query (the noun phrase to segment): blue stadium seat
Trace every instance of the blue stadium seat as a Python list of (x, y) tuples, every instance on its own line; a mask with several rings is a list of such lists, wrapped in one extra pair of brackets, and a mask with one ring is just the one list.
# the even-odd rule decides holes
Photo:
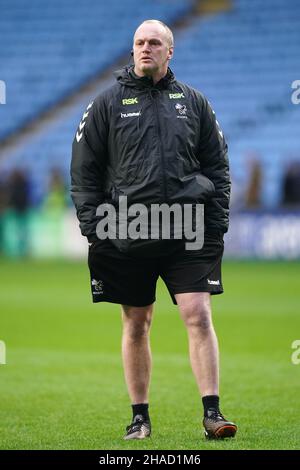
[(6, 136), (36, 117), (49, 106), (53, 105), (110, 65), (131, 49), (132, 32), (141, 20), (151, 17), (156, 17), (170, 23), (187, 11), (191, 7), (192, 0), (146, 0), (142, 3), (138, 0), (99, 2), (92, 0), (79, 0), (75, 3), (70, 0), (53, 0), (49, 2), (17, 0), (2, 0), (0, 19), (0, 47), (1, 79), (7, 83), (7, 103), (5, 109), (0, 106), (0, 139)]
[[(291, 83), (299, 78), (300, 62), (300, 2), (296, 0), (251, 0), (234, 0), (234, 10), (196, 19), (189, 26), (179, 32), (175, 38), (175, 55), (171, 65), (178, 79), (186, 82), (203, 92), (212, 103), (229, 144), (231, 168), (234, 179), (246, 184), (248, 178), (249, 158), (255, 153), (262, 163), (264, 182), (264, 203), (268, 206), (276, 206), (280, 200), (282, 172), (288, 159), (300, 157), (299, 139), (300, 117), (300, 107), (291, 103)], [(108, 8), (103, 5), (95, 7), (94, 2), (79, 0), (76, 15), (71, 2), (54, 0), (42, 14), (48, 20), (41, 23), (36, 0), (31, 3), (30, 9), (26, 10), (26, 1), (20, 1), (6, 4), (4, 11), (5, 22), (1, 16), (0, 25), (9, 36), (8, 49), (0, 53), (0, 59), (9, 64), (8, 76), (15, 77), (13, 108), (6, 121), (6, 132), (16, 127), (50, 104), (56, 102), (114, 61), (123, 53), (130, 50), (132, 32), (139, 21), (148, 16), (160, 18), (167, 21), (174, 19), (188, 7), (186, 3), (178, 1), (139, 2), (130, 0), (123, 9), (122, 3), (112, 0)], [(37, 184), (34, 195), (37, 202), (43, 193), (50, 168), (59, 166), (68, 180), (71, 148), (74, 133), (88, 100), (79, 101), (68, 111), (62, 110), (58, 119), (29, 139), (25, 147), (13, 152), (0, 162), (0, 171), (8, 172), (17, 165), (27, 166)], [(38, 40), (31, 54), (26, 53), (31, 47), (33, 30)], [(17, 23), (20, 27), (22, 40), (17, 39), (15, 28)], [(55, 7), (61, 4), (64, 8), (59, 10), (59, 22), (55, 15)], [(23, 87), (24, 79), (29, 87), (25, 92)], [(91, 14), (85, 14), (90, 7)]]

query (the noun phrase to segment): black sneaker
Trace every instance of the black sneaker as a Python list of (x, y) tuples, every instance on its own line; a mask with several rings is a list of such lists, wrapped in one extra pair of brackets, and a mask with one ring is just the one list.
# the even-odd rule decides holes
[(232, 422), (226, 420), (222, 414), (218, 411), (214, 409), (209, 409), (207, 413), (208, 416), (203, 418), (203, 425), (205, 430), (204, 433), (207, 439), (220, 439), (230, 437), (234, 437), (237, 431), (237, 425)]
[(135, 439), (143, 439), (147, 437), (150, 437), (151, 433), (151, 425), (150, 421), (146, 421), (143, 417), (142, 415), (136, 415), (134, 419), (130, 425), (126, 427), (126, 435), (124, 436), (124, 440)]

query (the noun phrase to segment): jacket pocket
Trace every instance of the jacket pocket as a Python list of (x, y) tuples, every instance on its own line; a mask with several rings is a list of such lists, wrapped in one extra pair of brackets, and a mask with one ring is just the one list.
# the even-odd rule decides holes
[(214, 184), (209, 178), (204, 175), (200, 173), (199, 172), (196, 176), (196, 180), (198, 185), (203, 189), (203, 193), (205, 194), (205, 198), (208, 199), (213, 196), (215, 192), (215, 188)]
[(179, 179), (179, 184), (177, 190), (178, 191), (174, 191), (174, 200), (177, 200), (177, 202), (186, 203), (204, 203), (208, 201), (215, 193), (215, 187), (212, 181), (201, 173), (194, 173), (183, 177)]

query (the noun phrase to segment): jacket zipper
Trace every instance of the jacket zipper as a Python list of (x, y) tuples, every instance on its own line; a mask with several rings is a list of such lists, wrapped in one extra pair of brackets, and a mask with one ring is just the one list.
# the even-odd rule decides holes
[(168, 202), (167, 193), (166, 177), (165, 164), (165, 160), (162, 142), (161, 130), (159, 120), (159, 115), (157, 103), (155, 95), (152, 95), (152, 89), (150, 92), (151, 99), (153, 100), (154, 104), (156, 117), (157, 127), (157, 133), (159, 141), (160, 148), (161, 164), (163, 175), (163, 184), (164, 202)]

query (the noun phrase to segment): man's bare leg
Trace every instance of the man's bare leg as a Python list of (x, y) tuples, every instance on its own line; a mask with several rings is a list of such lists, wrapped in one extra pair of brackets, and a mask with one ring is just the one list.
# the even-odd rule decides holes
[[(142, 415), (146, 421), (149, 420), (148, 412), (149, 392), (152, 362), (149, 333), (151, 325), (153, 310), (153, 305), (142, 307), (137, 307), (122, 305), (123, 334), (122, 339), (122, 352), (124, 372), (126, 382), (134, 413), (138, 416)], [(124, 439), (141, 439), (150, 436), (152, 426), (139, 423), (137, 424), (127, 428), (127, 433)]]
[(235, 435), (237, 428), (235, 424), (226, 420), (219, 412), (219, 352), (218, 343), (212, 320), (210, 293), (204, 292), (195, 292), (193, 293), (184, 293), (175, 295), (181, 316), (187, 329), (189, 342), (189, 352), (191, 365), (199, 391), (203, 401), (205, 416), (203, 422), (207, 437), (213, 438), (232, 437)]
[(184, 322), (188, 332), (190, 361), (199, 391), (202, 396), (219, 394), (219, 354), (218, 343), (212, 320), (210, 298), (210, 294), (206, 292), (197, 292), (193, 293), (176, 294), (176, 300), (178, 304), (181, 316)]
[(148, 403), (149, 395), (149, 390), (152, 361), (149, 335), (152, 317), (153, 305), (142, 307), (135, 307), (122, 305), (123, 334), (122, 341), (122, 353), (125, 378), (129, 394), (132, 404), (139, 403)]

